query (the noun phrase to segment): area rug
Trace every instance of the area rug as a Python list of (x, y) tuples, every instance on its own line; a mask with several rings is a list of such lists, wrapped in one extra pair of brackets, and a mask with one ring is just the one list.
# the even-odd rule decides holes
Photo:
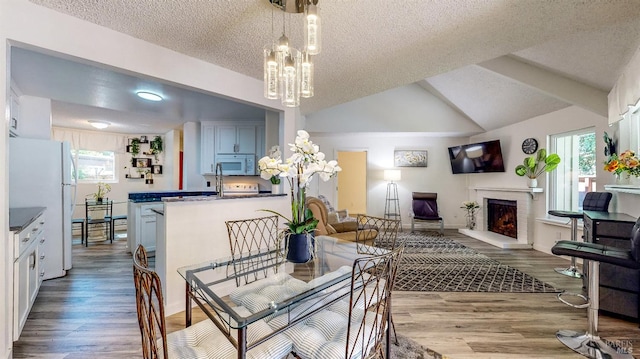
[(393, 344), (393, 337), (391, 338), (392, 342), (391, 347), (391, 353), (390, 357), (393, 359), (446, 359), (448, 358), (430, 349), (424, 347), (413, 340), (399, 334), (398, 337), (398, 345)]
[(420, 233), (398, 233), (398, 241), (405, 242), (405, 250), (399, 265), (394, 290), (405, 291), (456, 292), (501, 292), (540, 293), (559, 292), (556, 288), (517, 269), (503, 264), (457, 242), (447, 237), (434, 232)]

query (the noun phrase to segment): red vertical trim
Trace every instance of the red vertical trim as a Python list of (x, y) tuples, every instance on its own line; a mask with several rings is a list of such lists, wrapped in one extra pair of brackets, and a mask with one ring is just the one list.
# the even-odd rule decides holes
[(183, 151), (180, 151), (179, 154), (179, 188), (177, 189), (182, 190), (183, 188)]

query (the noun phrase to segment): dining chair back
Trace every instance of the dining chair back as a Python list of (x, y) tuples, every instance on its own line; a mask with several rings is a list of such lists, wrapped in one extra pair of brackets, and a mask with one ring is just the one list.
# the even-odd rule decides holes
[(148, 268), (148, 261), (146, 251), (142, 245), (138, 245), (133, 256), (133, 271), (136, 296), (137, 317), (141, 333), (143, 358), (147, 359), (170, 358), (174, 359), (209, 358), (220, 358), (229, 359), (233, 358), (233, 347), (227, 342), (213, 322), (207, 319), (189, 327), (167, 335), (164, 306), (161, 282), (158, 273)]
[[(398, 260), (405, 247), (401, 246), (393, 250), (380, 255), (366, 256), (355, 260), (352, 267), (350, 290), (349, 298), (336, 302), (299, 324), (291, 328), (286, 332), (293, 342), (293, 356), (303, 359), (312, 358), (353, 358), (386, 357), (383, 348), (383, 344), (387, 330), (387, 325), (390, 320), (391, 294), (394, 283)], [(386, 348), (389, 348), (389, 340), (386, 340)]]
[(110, 235), (110, 230), (112, 214), (113, 202), (107, 198), (103, 198), (103, 200), (99, 202), (93, 200), (85, 199), (85, 236), (84, 240), (85, 246), (88, 246), (88, 239), (91, 226), (100, 228), (100, 230), (104, 230), (104, 236), (113, 243), (113, 239)]
[[(161, 281), (157, 273), (149, 269), (146, 251), (142, 245), (139, 245), (135, 251), (133, 257), (133, 271), (136, 294), (136, 302), (138, 322), (141, 331), (143, 359), (162, 358), (168, 358), (168, 349), (166, 345), (166, 328)], [(162, 352), (162, 356), (158, 355)]]
[(236, 285), (240, 286), (243, 277), (245, 284), (267, 277), (270, 269), (277, 272), (281, 257), (281, 242), (278, 232), (278, 216), (269, 216), (242, 220), (226, 221), (230, 248), (233, 260), (233, 264), (232, 268), (235, 274), (240, 273), (246, 274), (236, 278)]
[(358, 227), (356, 231), (356, 238), (357, 248), (359, 253), (380, 254), (389, 250), (393, 250), (396, 246), (397, 236), (400, 226), (400, 220), (370, 216), (366, 215), (358, 214), (357, 219)]

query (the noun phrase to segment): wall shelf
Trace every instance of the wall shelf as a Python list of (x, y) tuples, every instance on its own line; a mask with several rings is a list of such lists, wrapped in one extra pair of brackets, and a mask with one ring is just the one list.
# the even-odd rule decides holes
[(640, 195), (640, 186), (635, 185), (606, 185), (605, 184), (604, 189), (611, 192), (626, 193), (631, 194)]
[(489, 187), (475, 187), (471, 189), (473, 189), (477, 191), (486, 191), (509, 192), (523, 192), (527, 193), (531, 195), (532, 199), (535, 199), (535, 195), (538, 193), (542, 193), (544, 192), (543, 188), (511, 188)]

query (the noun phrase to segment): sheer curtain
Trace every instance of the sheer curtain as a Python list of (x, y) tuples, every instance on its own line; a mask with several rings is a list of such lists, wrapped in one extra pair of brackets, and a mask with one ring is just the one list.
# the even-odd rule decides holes
[(129, 136), (120, 134), (90, 131), (53, 127), (52, 132), (52, 139), (59, 141), (67, 141), (71, 143), (72, 149), (79, 149), (97, 151), (111, 151), (120, 154), (125, 152)]
[(608, 96), (609, 123), (612, 124), (622, 119), (632, 109), (637, 109), (640, 104), (640, 49), (637, 49), (635, 53), (616, 82)]

